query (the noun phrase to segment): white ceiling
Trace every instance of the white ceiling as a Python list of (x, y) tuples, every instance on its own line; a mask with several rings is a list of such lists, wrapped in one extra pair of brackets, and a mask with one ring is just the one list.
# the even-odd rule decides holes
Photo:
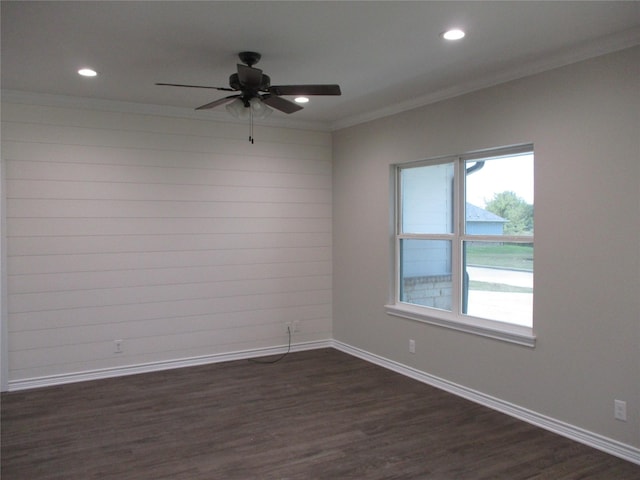
[[(353, 1), (258, 2), (170, 1), (53, 1), (49, 2), (1, 1), (1, 80), (4, 93), (28, 92), (129, 102), (189, 110), (227, 94), (218, 91), (155, 86), (155, 81), (228, 87), (228, 76), (235, 72), (238, 52), (249, 49), (263, 54), (258, 67), (271, 76), (272, 84), (339, 83), (342, 87), (342, 97), (313, 97), (305, 109), (289, 116), (277, 111), (270, 119), (284, 118), (337, 128), (633, 45), (640, 44), (640, 1), (455, 2)], [(467, 38), (455, 43), (445, 42), (439, 34), (454, 25), (467, 31)], [(90, 66), (100, 72), (97, 78), (85, 79), (75, 73), (81, 66)], [(226, 115), (223, 107), (221, 112), (209, 111), (202, 115)]]

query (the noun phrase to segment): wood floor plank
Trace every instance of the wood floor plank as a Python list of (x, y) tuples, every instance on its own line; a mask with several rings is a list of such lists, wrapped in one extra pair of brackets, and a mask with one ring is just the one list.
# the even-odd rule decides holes
[(261, 479), (430, 479), (437, 480), (494, 479), (517, 480), (639, 480), (640, 467), (332, 349), (292, 353), (280, 362), (267, 365), (238, 361), (2, 394), (1, 470), (2, 480), (170, 479), (174, 480)]

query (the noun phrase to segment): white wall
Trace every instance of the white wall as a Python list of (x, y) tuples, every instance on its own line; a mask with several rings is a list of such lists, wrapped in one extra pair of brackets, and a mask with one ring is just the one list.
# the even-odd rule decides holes
[[(247, 142), (248, 125), (58, 106), (42, 106), (4, 102), (2, 108), (2, 159), (5, 164), (7, 240), (8, 340), (9, 383), (37, 378), (287, 345), (286, 321), (300, 321), (295, 343), (331, 339), (331, 200), (331, 137), (330, 133), (255, 126), (256, 144)], [(114, 354), (114, 340), (123, 339), (123, 354)]]
[[(8, 367), (10, 382), (285, 345), (284, 321), (301, 320), (298, 343), (332, 339), (635, 447), (640, 446), (640, 176), (639, 79), (640, 49), (633, 48), (337, 132), (327, 133), (258, 126), (255, 146), (247, 143), (247, 126), (183, 118), (2, 102), (3, 207), (6, 211), (8, 318)], [(539, 340), (535, 350), (385, 315), (383, 305), (389, 300), (391, 263), (390, 164), (532, 141), (536, 156), (536, 235), (534, 328)], [(629, 420), (625, 423), (613, 420), (613, 398), (627, 400)], [(113, 340), (124, 339), (124, 354), (113, 354)], [(416, 354), (408, 354), (408, 338), (416, 339)]]
[[(640, 48), (632, 48), (336, 132), (334, 136), (334, 336), (335, 340), (546, 416), (636, 447), (640, 445), (640, 81)], [(389, 299), (391, 263), (390, 164), (529, 142), (535, 144), (535, 284), (534, 329), (538, 339), (533, 349), (386, 315), (383, 306)], [(613, 418), (613, 399), (626, 400), (629, 420), (624, 423)], [(408, 353), (409, 338), (416, 340), (416, 354)]]

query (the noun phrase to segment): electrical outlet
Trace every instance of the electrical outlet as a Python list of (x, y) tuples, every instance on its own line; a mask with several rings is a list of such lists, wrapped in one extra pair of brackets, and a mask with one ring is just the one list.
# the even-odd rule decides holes
[(415, 354), (416, 349), (415, 340), (411, 339), (409, 341), (409, 352), (413, 354)]
[(627, 419), (626, 402), (621, 400), (614, 400), (614, 418), (621, 421), (627, 421)]
[(114, 349), (113, 353), (118, 354), (123, 353), (123, 340), (119, 339), (121, 340), (114, 340)]

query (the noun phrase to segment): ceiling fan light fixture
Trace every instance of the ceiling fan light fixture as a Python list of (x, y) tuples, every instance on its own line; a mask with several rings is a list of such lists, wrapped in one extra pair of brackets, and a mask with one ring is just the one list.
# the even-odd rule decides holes
[(226, 111), (236, 118), (241, 119), (248, 119), (250, 115), (249, 109), (245, 107), (244, 102), (239, 98), (237, 98), (225, 106)]
[(259, 97), (254, 97), (249, 100), (248, 106), (242, 98), (237, 98), (225, 106), (227, 112), (238, 119), (245, 120), (251, 117), (261, 119), (267, 118), (274, 111), (266, 105)]
[(249, 102), (252, 114), (256, 118), (263, 119), (268, 117), (274, 111), (264, 103), (260, 98), (254, 97)]
[(452, 41), (459, 40), (465, 37), (465, 35), (466, 35), (464, 31), (460, 29), (451, 29), (442, 33), (442, 38)]

